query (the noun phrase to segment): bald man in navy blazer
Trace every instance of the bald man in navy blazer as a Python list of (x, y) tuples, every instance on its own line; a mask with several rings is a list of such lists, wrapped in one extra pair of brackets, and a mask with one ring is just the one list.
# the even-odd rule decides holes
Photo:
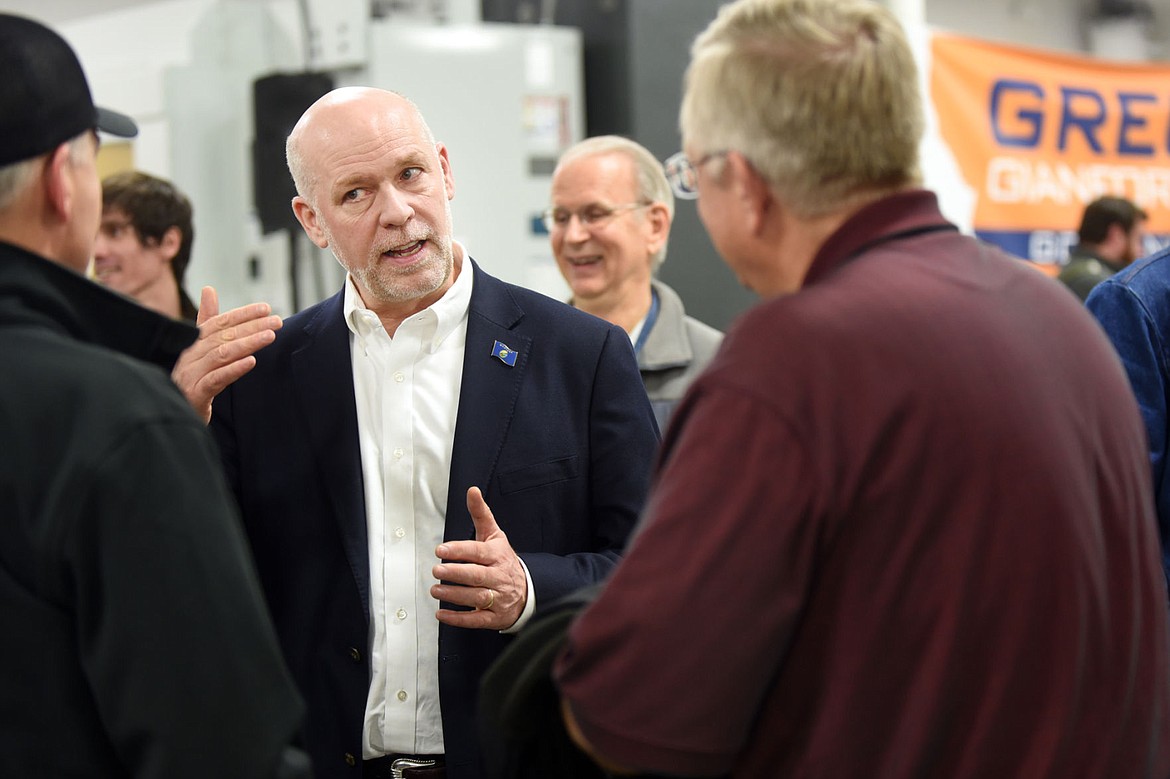
[[(282, 323), (260, 316), (244, 323), (242, 309), (219, 316), (205, 293), (203, 335), (177, 379), (195, 405), (209, 415), (285, 654), (309, 709), (303, 738), (319, 777), (391, 776), (391, 762), (455, 779), (481, 777), (475, 718), (480, 677), (535, 608), (604, 578), (616, 563), (642, 506), (659, 435), (628, 336), (616, 326), (483, 272), (450, 237), (449, 200), (455, 190), (446, 149), (434, 140), (414, 105), (395, 93), (348, 87), (328, 94), (308, 110), (289, 138), (289, 163), (299, 191), (293, 207), (311, 239), (332, 250), (348, 271), (345, 290)], [(437, 648), (421, 637), (415, 656), (392, 649), (402, 628), (416, 617), (437, 630)], [(422, 595), (440, 608), (422, 614), (421, 600), (395, 599), (396, 576), (413, 564)], [(404, 411), (386, 399), (414, 382), (413, 399)], [(404, 363), (395, 354), (414, 334), (419, 346)], [(394, 546), (417, 535), (416, 562)], [(412, 483), (395, 485), (396, 469), (409, 461)], [(422, 679), (437, 665), (437, 703)], [(225, 364), (265, 340), (275, 343), (225, 368)], [(438, 523), (437, 548), (424, 542), (427, 523)], [(406, 502), (418, 527), (396, 524)], [(419, 688), (394, 688), (417, 671)]]

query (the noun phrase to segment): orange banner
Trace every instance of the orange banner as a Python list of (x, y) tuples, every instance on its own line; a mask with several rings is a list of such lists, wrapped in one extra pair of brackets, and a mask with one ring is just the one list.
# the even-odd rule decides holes
[(938, 117), (941, 136), (958, 163), (963, 178), (976, 194), (972, 225), (976, 234), (1016, 255), (1039, 262), (1063, 262), (1075, 236), (1084, 204), (1101, 195), (1112, 194), (1131, 198), (1150, 214), (1148, 251), (1170, 243), (1170, 65), (1121, 63), (990, 43), (937, 32), (931, 38), (930, 96)]

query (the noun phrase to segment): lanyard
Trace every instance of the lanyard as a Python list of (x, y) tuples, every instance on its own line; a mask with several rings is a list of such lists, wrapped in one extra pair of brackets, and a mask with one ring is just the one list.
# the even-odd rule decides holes
[(656, 290), (651, 289), (652, 295), (652, 301), (651, 306), (647, 314), (642, 328), (634, 347), (636, 355), (640, 354), (647, 338), (656, 321), (659, 311), (659, 298)]

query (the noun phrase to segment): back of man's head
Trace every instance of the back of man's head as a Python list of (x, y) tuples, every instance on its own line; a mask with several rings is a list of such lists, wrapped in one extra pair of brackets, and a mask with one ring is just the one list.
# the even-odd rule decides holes
[(1148, 214), (1127, 198), (1113, 196), (1103, 196), (1092, 201), (1084, 209), (1078, 233), (1078, 239), (1082, 244), (1091, 245), (1100, 244), (1106, 240), (1111, 226), (1115, 224), (1120, 225), (1126, 235), (1130, 234), (1137, 222), (1148, 220)]
[(797, 213), (810, 217), (832, 212), (857, 200), (919, 183), (918, 148), (925, 122), (914, 57), (901, 26), (889, 10), (871, 0), (739, 0), (723, 7), (715, 21), (695, 40), (679, 119), (685, 146), (696, 155), (731, 149), (741, 153)]
[(127, 218), (144, 245), (158, 245), (170, 228), (177, 228), (180, 234), (180, 244), (176, 254), (171, 261), (171, 269), (176, 281), (181, 287), (190, 258), (194, 234), (192, 219), (192, 207), (189, 199), (169, 181), (138, 171), (126, 171), (109, 175), (102, 182), (103, 209), (117, 209)]
[(88, 130), (97, 129), (124, 137), (133, 137), (137, 131), (135, 124), (126, 116), (95, 106), (81, 65), (71, 47), (60, 35), (35, 20), (10, 14), (0, 14), (0, 71), (5, 75), (0, 81), (0, 167), (39, 156)]
[(0, 13), (0, 111), (0, 212), (4, 211), (36, 180), (37, 160), (68, 142), (96, 129), (123, 137), (132, 137), (138, 132), (134, 122), (124, 115), (95, 107), (85, 75), (73, 50), (61, 36), (38, 22), (21, 16)]

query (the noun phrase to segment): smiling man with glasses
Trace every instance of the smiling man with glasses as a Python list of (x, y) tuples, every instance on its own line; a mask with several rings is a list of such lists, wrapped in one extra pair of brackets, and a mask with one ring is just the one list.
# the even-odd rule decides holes
[(891, 11), (869, 0), (740, 0), (726, 5), (693, 47), (680, 116), (684, 156), (671, 161), (671, 177), (680, 196), (698, 194), (698, 213), (723, 259), (763, 301), (740, 318), (677, 410), (664, 438), (650, 496), (632, 545), (602, 592), (573, 625), (556, 670), (571, 733), (602, 762), (644, 775), (760, 777), (1160, 777), (1170, 776), (1170, 633), (1141, 417), (1119, 361), (1096, 323), (1061, 285), (959, 231), (941, 215), (935, 194), (921, 188), (917, 158), (924, 118), (912, 50)]
[(553, 177), (550, 208), (543, 213), (557, 265), (572, 291), (571, 305), (622, 327), (630, 336), (638, 359), (639, 369), (660, 428), (665, 429), (669, 417), (689, 385), (714, 356), (723, 334), (686, 314), (678, 294), (654, 275), (664, 261), (675, 204), (661, 163), (642, 145), (618, 135), (589, 138), (569, 148), (561, 157)]

